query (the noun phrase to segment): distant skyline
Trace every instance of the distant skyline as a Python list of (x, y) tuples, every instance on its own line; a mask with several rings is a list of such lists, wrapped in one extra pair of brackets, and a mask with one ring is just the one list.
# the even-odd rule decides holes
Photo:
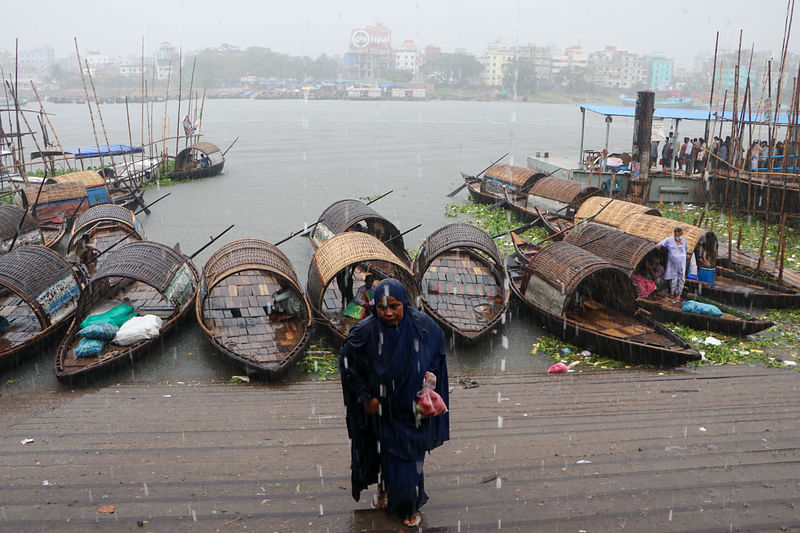
[[(740, 33), (743, 29), (742, 49), (771, 50), (777, 59), (780, 52), (788, 3), (778, 0), (755, 3), (744, 0), (675, 0), (666, 3), (649, 0), (565, 0), (550, 2), (515, 0), (417, 0), (413, 3), (384, 0), (305, 1), (271, 0), (261, 3), (239, 0), (216, 2), (201, 0), (162, 1), (144, 0), (132, 4), (40, 0), (36, 2), (19, 2), (0, 19), (0, 47), (13, 52), (17, 37), (24, 51), (51, 44), (59, 57), (75, 54), (73, 37), (77, 37), (80, 52), (97, 51), (111, 55), (138, 55), (144, 39), (146, 53), (150, 54), (165, 40), (187, 52), (227, 44), (240, 47), (259, 46), (292, 55), (341, 55), (346, 52), (350, 30), (380, 22), (392, 29), (392, 46), (400, 46), (404, 40), (414, 40), (418, 46), (437, 45), (447, 52), (460, 48), (479, 56), (490, 42), (499, 41), (512, 45), (554, 46), (559, 50), (579, 43), (588, 53), (612, 45), (639, 54), (662, 53), (675, 59), (677, 68), (691, 68), (697, 54), (713, 54), (716, 30), (720, 32), (720, 49), (736, 49)], [(797, 45), (799, 28), (793, 28), (789, 51), (800, 51)]]

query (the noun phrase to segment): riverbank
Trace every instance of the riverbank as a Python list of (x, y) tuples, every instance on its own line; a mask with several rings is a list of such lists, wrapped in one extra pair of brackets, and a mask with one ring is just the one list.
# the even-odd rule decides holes
[[(659, 371), (630, 370), (549, 375), (539, 372), (451, 377), (451, 440), (425, 458), (426, 488), (431, 500), (423, 509), (422, 532), (503, 531), (688, 531), (797, 530), (800, 526), (794, 506), (800, 494), (794, 473), (800, 457), (794, 444), (800, 434), (800, 422), (794, 414), (800, 405), (800, 374), (748, 366)], [(339, 382), (291, 382), (274, 386), (197, 381), (164, 383), (130, 382), (77, 393), (54, 393), (55, 402), (32, 409), (27, 401), (3, 398), (8, 411), (30, 408), (22, 418), (0, 417), (3, 485), (0, 530), (27, 531), (221, 531), (403, 531), (402, 526), (369, 507), (369, 491), (356, 504), (350, 496), (349, 453)]]

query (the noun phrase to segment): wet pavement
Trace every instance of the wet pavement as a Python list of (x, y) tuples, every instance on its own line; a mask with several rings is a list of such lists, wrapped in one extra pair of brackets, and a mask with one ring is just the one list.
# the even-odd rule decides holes
[[(451, 441), (428, 456), (425, 465), (429, 502), (423, 509), (422, 532), (490, 531), (800, 531), (800, 418), (800, 372), (740, 366), (669, 371), (620, 370), (551, 375), (535, 372), (451, 378)], [(136, 382), (72, 392), (28, 392), (3, 396), (0, 418), (0, 531), (371, 531), (404, 531), (403, 526), (369, 507), (370, 492), (355, 503), (349, 489), (349, 448), (338, 381), (255, 384), (190, 381), (163, 383)], [(464, 388), (463, 379), (476, 380), (478, 387)]]

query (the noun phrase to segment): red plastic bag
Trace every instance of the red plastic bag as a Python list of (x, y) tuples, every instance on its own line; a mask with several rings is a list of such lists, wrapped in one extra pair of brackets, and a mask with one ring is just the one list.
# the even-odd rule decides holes
[(551, 373), (565, 373), (569, 371), (569, 368), (563, 363), (559, 362), (551, 366), (548, 372)]
[(421, 390), (417, 392), (417, 397), (415, 401), (415, 413), (422, 418), (426, 418), (441, 415), (448, 411), (446, 404), (440, 395), (434, 390), (436, 385), (436, 375), (428, 371), (425, 375)]

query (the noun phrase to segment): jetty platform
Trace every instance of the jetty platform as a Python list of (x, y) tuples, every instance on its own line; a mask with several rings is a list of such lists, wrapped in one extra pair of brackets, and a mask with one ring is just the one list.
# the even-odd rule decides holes
[[(584, 532), (631, 531), (720, 532), (743, 531), (800, 531), (800, 372), (756, 366), (722, 366), (665, 371), (647, 370), (584, 371), (567, 374), (520, 373), (485, 376), (451, 376), (451, 440), (425, 458), (425, 481), (430, 500), (423, 510), (422, 532), (509, 531)], [(408, 530), (369, 505), (372, 492), (363, 492), (360, 503), (351, 499), (348, 443), (339, 381), (284, 382), (272, 384), (207, 382), (129, 383), (89, 390), (25, 392), (0, 398), (0, 531), (137, 531), (208, 531), (396, 532)]]

